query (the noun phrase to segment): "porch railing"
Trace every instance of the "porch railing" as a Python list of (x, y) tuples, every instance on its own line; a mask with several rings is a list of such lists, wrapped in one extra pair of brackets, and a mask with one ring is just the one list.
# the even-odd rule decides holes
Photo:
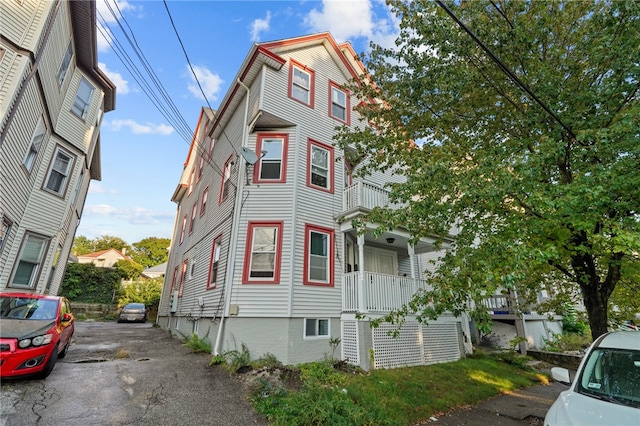
[(362, 285), (359, 283), (360, 272), (345, 274), (343, 278), (342, 303), (344, 312), (377, 313), (386, 313), (400, 308), (405, 304), (411, 301), (413, 297), (419, 289), (426, 289), (426, 281), (406, 277), (368, 272), (364, 272)]
[(506, 295), (494, 295), (484, 299), (482, 302), (483, 306), (489, 311), (491, 311), (495, 314), (505, 314), (512, 313), (512, 309), (511, 302), (510, 298)]
[(343, 193), (343, 210), (346, 211), (357, 208), (361, 208), (372, 209), (376, 207), (383, 207), (389, 205), (388, 191), (382, 188), (372, 184), (364, 182), (357, 182), (346, 188)]

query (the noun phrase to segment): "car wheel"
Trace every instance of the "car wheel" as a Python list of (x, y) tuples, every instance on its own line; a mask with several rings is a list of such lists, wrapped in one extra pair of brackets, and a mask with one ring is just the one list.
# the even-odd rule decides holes
[(58, 359), (63, 359), (66, 355), (68, 351), (69, 347), (71, 343), (72, 335), (69, 338), (69, 339), (63, 350), (58, 355)]
[(58, 347), (56, 344), (56, 347), (54, 347), (49, 359), (45, 366), (43, 370), (35, 376), (38, 379), (44, 379), (48, 377), (52, 371), (56, 363), (58, 356)]

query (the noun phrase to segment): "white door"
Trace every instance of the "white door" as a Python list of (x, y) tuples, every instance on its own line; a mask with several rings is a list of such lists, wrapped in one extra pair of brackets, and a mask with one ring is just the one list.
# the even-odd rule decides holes
[(397, 275), (398, 271), (397, 260), (397, 253), (393, 251), (369, 247), (365, 247), (364, 251), (365, 263), (365, 271), (374, 272), (392, 275)]

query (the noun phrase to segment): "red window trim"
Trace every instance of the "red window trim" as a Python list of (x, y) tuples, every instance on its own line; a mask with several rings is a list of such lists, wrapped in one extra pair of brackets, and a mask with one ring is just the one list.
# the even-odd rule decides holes
[[(290, 61), (289, 73), (288, 90), (288, 97), (293, 100), (312, 109), (314, 108), (315, 88), (315, 71), (300, 63), (292, 59)], [(310, 75), (309, 100), (308, 104), (303, 102), (296, 98), (292, 96), (293, 76), (293, 72), (294, 68), (298, 68), (303, 71)]]
[[(328, 116), (346, 125), (350, 125), (350, 92), (347, 90), (341, 88), (339, 84), (329, 79), (328, 105)], [(333, 103), (332, 94), (332, 89), (334, 88), (344, 93), (346, 98), (345, 101), (346, 102), (345, 109), (346, 120), (342, 120), (342, 119), (333, 115), (332, 107)]]
[(177, 279), (178, 276), (179, 266), (175, 266), (173, 275), (171, 287), (170, 292), (170, 298), (173, 294), (173, 293)]
[(281, 170), (280, 179), (276, 180), (270, 180), (260, 179), (260, 173), (262, 166), (262, 159), (254, 166), (253, 179), (253, 183), (285, 183), (286, 181), (287, 158), (288, 144), (288, 133), (261, 133), (257, 135), (256, 150), (257, 154), (261, 152), (262, 148), (263, 139), (283, 139), (282, 155), (281, 162)]
[(203, 190), (200, 205), (200, 216), (202, 216), (206, 211), (206, 204), (208, 200), (209, 186), (208, 186)]
[[(328, 287), (334, 287), (334, 244), (335, 232), (333, 229), (309, 224), (305, 224), (304, 252), (303, 283), (305, 285)], [(310, 253), (309, 248), (311, 231), (327, 234), (329, 237), (328, 246), (329, 272), (329, 281), (326, 283), (309, 280), (309, 267)]]
[[(307, 168), (306, 185), (311, 188), (334, 194), (335, 176), (335, 172), (334, 147), (330, 145), (308, 138), (307, 157)], [(311, 154), (313, 145), (317, 146), (328, 151), (329, 151), (328, 177), (330, 181), (328, 189), (314, 184), (311, 182), (312, 165), (312, 156)]]
[(213, 240), (211, 253), (209, 266), (209, 270), (207, 280), (207, 290), (216, 288), (217, 284), (220, 279), (220, 262), (218, 265), (218, 274), (216, 283), (213, 285), (211, 285), (211, 276), (214, 259), (216, 243), (220, 242), (222, 238), (222, 234), (218, 234)]
[[(227, 166), (231, 163), (233, 159), (233, 155), (230, 155), (226, 161), (222, 170), (222, 176), (220, 189), (219, 196), (219, 204), (222, 204), (229, 196), (229, 194), (223, 197), (223, 193), (225, 181), (225, 172), (227, 168)], [(230, 175), (228, 179), (229, 180), (231, 180), (232, 172), (232, 170), (230, 170)]]
[[(280, 273), (282, 250), (283, 231), (284, 225), (282, 221), (272, 221), (258, 222), (249, 221), (247, 229), (247, 235), (245, 251), (245, 261), (243, 267), (243, 271), (242, 284), (280, 284)], [(251, 257), (253, 245), (253, 230), (260, 227), (277, 227), (276, 253), (275, 257), (274, 274), (274, 279), (252, 279), (249, 277), (251, 265)]]

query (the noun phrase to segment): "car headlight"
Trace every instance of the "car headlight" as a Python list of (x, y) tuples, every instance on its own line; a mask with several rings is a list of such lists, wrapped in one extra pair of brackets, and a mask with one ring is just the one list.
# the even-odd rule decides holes
[(46, 334), (42, 335), (29, 339), (30, 338), (23, 339), (18, 342), (18, 346), (23, 349), (32, 346), (40, 346), (45, 345), (51, 343), (53, 336), (50, 334)]

